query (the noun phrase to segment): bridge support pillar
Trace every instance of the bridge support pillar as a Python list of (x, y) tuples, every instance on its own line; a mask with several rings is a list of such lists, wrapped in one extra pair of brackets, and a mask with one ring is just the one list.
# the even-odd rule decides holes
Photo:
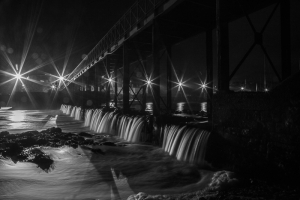
[(170, 114), (172, 111), (172, 59), (171, 61), (172, 55), (171, 47), (169, 44), (166, 48), (167, 56), (167, 112)]
[(217, 46), (217, 54), (218, 76), (218, 90), (223, 91), (228, 91), (229, 89), (229, 48), (228, 29), (228, 25), (226, 13), (223, 8), (226, 7), (226, 1), (222, 0), (216, 0), (216, 24)]
[(207, 79), (206, 77), (207, 85), (207, 94), (208, 92), (207, 105), (208, 121), (211, 125), (212, 123), (212, 118), (213, 108), (212, 104), (213, 98), (213, 59), (213, 53), (212, 34), (212, 30), (207, 30), (206, 33), (206, 56), (207, 74)]
[(123, 45), (123, 111), (125, 114), (129, 112), (129, 92), (130, 74), (130, 70), (129, 53), (128, 44), (125, 42)]
[(114, 78), (113, 76), (114, 80), (113, 78), (114, 82), (114, 92), (115, 90), (114, 99), (114, 103), (116, 108), (118, 105), (118, 69), (120, 60), (118, 57), (118, 60), (114, 67)]
[[(106, 107), (109, 107), (110, 105), (110, 94), (111, 82), (107, 80), (106, 87)], [(110, 60), (108, 56), (106, 56), (106, 66), (105, 64), (106, 69), (107, 79), (111, 78), (110, 77), (109, 70), (110, 72)]]
[(153, 81), (152, 87), (153, 91), (153, 112), (154, 116), (156, 116), (160, 115), (160, 68), (159, 70), (160, 65), (159, 48), (160, 40), (158, 26), (157, 21), (154, 20), (153, 22), (152, 29), (152, 61), (153, 59), (152, 66), (152, 74), (151, 78)]
[(290, 23), (290, 0), (281, 0), (280, 9), (281, 17), (280, 15), (281, 31), (281, 54), (282, 74), (282, 80), (283, 80), (287, 78), (291, 75), (291, 42)]
[(93, 103), (95, 107), (98, 107), (98, 66), (99, 65), (95, 64), (92, 69), (92, 73), (95, 73), (93, 74), (94, 76), (94, 80), (93, 85), (94, 89), (93, 93), (94, 91), (93, 98), (94, 96), (93, 100)]

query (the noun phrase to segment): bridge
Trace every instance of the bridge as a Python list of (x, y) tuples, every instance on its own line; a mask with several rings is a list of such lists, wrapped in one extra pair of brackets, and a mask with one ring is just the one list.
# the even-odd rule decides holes
[[(124, 113), (128, 112), (136, 103), (142, 111), (146, 109), (146, 102), (153, 101), (153, 115), (159, 115), (163, 113), (171, 113), (174, 106), (174, 96), (180, 89), (183, 83), (172, 63), (172, 48), (181, 42), (200, 34), (205, 34), (204, 50), (206, 67), (206, 82), (199, 86), (206, 92), (209, 116), (211, 119), (213, 91), (226, 92), (230, 91), (230, 82), (248, 58), (254, 48), (259, 47), (263, 55), (276, 77), (279, 83), (291, 76), (291, 37), (290, 0), (254, 0), (250, 1), (244, 0), (200, 0), (137, 0), (135, 4), (124, 14), (70, 74), (67, 78), (66, 85), (62, 86), (59, 90), (67, 89), (74, 92), (90, 93), (96, 102), (103, 98), (106, 106), (113, 104), (123, 108)], [(245, 17), (244, 22), (250, 26), (250, 32), (253, 36), (253, 42), (239, 59), (237, 64), (230, 63), (229, 58), (237, 52), (230, 52), (231, 36), (229, 28), (231, 22)], [(276, 12), (280, 12), (280, 19), (276, 25), (280, 32), (280, 38), (275, 40), (282, 45), (279, 50), (281, 61), (279, 71), (274, 56), (269, 53), (264, 43), (265, 39), (264, 34)], [(252, 13), (265, 8), (271, 8), (261, 30), (257, 30), (254, 21), (249, 17)], [(214, 61), (217, 66), (217, 73), (213, 72)], [(217, 84), (213, 85), (214, 80)], [(105, 98), (102, 97), (105, 92)]]

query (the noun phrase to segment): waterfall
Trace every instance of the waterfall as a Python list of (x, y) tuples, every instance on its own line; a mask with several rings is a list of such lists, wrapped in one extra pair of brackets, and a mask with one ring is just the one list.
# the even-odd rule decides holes
[(92, 109), (88, 109), (87, 111), (86, 109), (84, 120), (84, 126), (89, 126), (91, 121), (92, 113), (93, 115), (93, 110)]
[(60, 110), (65, 114), (67, 111), (68, 106), (63, 104), (62, 103)]
[(70, 115), (71, 113), (72, 107), (73, 106), (69, 105), (67, 106), (67, 110), (65, 114)]
[[(161, 128), (162, 149), (170, 155), (181, 161), (198, 164), (204, 164), (205, 160), (206, 147), (210, 132), (202, 129), (185, 126), (173, 125), (166, 125)], [(89, 128), (97, 133), (102, 133), (115, 135), (129, 142), (137, 143), (138, 142), (142, 142), (146, 139), (145, 135), (142, 131), (145, 123), (145, 116), (131, 116), (123, 115), (113, 112), (106, 112), (101, 109), (86, 109), (84, 116), (84, 126), (88, 126)], [(66, 114), (71, 114), (71, 117), (75, 117), (75, 120), (81, 120), (84, 111), (79, 107), (73, 107), (69, 105), (61, 105), (60, 109)]]
[(60, 110), (65, 114), (70, 115), (70, 114), (72, 110), (72, 106), (70, 105), (66, 105), (62, 104)]
[(106, 112), (108, 113), (105, 113), (100, 122), (98, 125), (96, 132), (101, 133), (110, 133), (109, 127), (110, 125), (109, 121), (110, 123), (109, 115), (110, 117), (110, 112)]
[(209, 131), (198, 129), (200, 128), (193, 128), (185, 126), (171, 125), (170, 126), (166, 125), (163, 130), (163, 143), (162, 148), (172, 156), (176, 157), (178, 160), (188, 162), (190, 163), (203, 164), (205, 157), (207, 140), (208, 140), (210, 133)]
[(82, 115), (82, 111), (81, 107), (76, 107), (75, 116), (75, 120), (81, 120), (82, 118), (81, 113)]
[(125, 141), (134, 142), (142, 142), (142, 130), (144, 126), (144, 121), (145, 121), (144, 117), (139, 116), (133, 117), (125, 116), (121, 116), (116, 124), (116, 128), (117, 134), (120, 138), (127, 140)]
[(77, 108), (75, 105), (72, 109), (70, 116), (71, 117), (75, 117), (75, 113)]
[(105, 112), (104, 113), (101, 109), (97, 114), (95, 118), (95, 123), (94, 121), (93, 129), (91, 130), (97, 131), (99, 125), (101, 121), (103, 116), (104, 116)]

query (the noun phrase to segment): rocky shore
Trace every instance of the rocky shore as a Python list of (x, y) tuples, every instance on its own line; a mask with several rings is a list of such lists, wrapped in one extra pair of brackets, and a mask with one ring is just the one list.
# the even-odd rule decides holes
[(40, 148), (52, 147), (56, 148), (64, 146), (68, 146), (73, 148), (77, 148), (80, 144), (81, 145), (95, 153), (103, 153), (101, 149), (91, 148), (91, 146), (96, 145), (100, 145), (117, 146), (115, 143), (107, 141), (106, 136), (105, 135), (94, 137), (90, 134), (83, 132), (78, 134), (70, 133), (66, 133), (62, 132), (61, 128), (56, 128), (54, 127), (49, 129), (38, 132), (39, 131), (30, 131), (18, 134), (11, 134), (7, 131), (0, 132), (0, 158), (11, 159), (14, 163), (21, 162), (31, 162), (37, 164), (37, 166), (46, 172), (49, 172), (53, 167), (54, 162), (51, 158), (51, 156), (44, 153)]
[[(54, 162), (50, 156), (42, 151), (43, 148), (52, 147), (56, 148), (66, 146), (74, 148), (80, 146), (86, 149), (87, 148), (94, 153), (101, 154), (106, 154), (99, 148), (93, 148), (100, 145), (117, 146), (125, 146), (108, 139), (108, 135), (93, 136), (95, 135), (82, 132), (77, 134), (73, 133), (65, 133), (59, 128), (51, 128), (40, 132), (36, 131), (30, 131), (18, 134), (10, 134), (6, 131), (0, 132), (0, 158), (5, 159), (10, 159), (14, 162), (30, 162), (34, 163), (40, 168), (46, 172), (50, 172), (54, 167)], [(142, 192), (129, 196), (127, 200), (157, 200), (217, 200), (260, 200), (265, 199), (296, 200), (300, 200), (300, 191), (299, 183), (290, 184), (286, 182), (271, 182), (267, 180), (254, 178), (244, 175), (239, 175), (226, 171), (217, 171), (213, 177), (208, 187), (202, 190), (195, 192), (186, 193), (177, 195), (150, 195)], [(276, 173), (274, 176), (278, 176)]]

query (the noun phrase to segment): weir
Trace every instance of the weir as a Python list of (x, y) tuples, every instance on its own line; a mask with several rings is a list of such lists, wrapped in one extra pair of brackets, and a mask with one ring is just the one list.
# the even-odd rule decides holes
[[(161, 130), (159, 134), (159, 139), (161, 144), (161, 148), (171, 156), (176, 158), (178, 160), (195, 164), (205, 164), (205, 159), (206, 147), (210, 132), (199, 128), (191, 127), (187, 125), (183, 126), (166, 124)], [(134, 116), (124, 115), (114, 111), (104, 111), (104, 109), (87, 109), (85, 112), (85, 116), (83, 120), (85, 126), (90, 127), (88, 128), (96, 133), (94, 134), (108, 134), (117, 136), (120, 138), (132, 143), (139, 143), (148, 142), (149, 144), (150, 135), (145, 128), (147, 116)], [(60, 110), (65, 114), (68, 115), (68, 110), (72, 110), (70, 115), (72, 118), (72, 114), (81, 112), (81, 108), (79, 107), (67, 105), (62, 105)]]
[[(184, 0), (138, 0), (95, 46), (88, 55), (70, 74), (68, 83), (59, 89), (71, 88), (76, 100), (67, 103), (62, 100), (58, 104), (81, 106), (80, 116), (86, 126), (96, 133), (109, 132), (129, 142), (150, 142), (161, 147), (165, 152), (179, 160), (191, 163), (204, 163), (206, 159), (212, 166), (253, 175), (259, 171), (271, 174), (265, 167), (271, 165), (274, 170), (289, 173), (292, 178), (292, 171), (287, 166), (297, 165), (285, 160), (291, 153), (288, 146), (296, 146), (293, 139), (286, 141), (286, 135), (291, 135), (295, 138), (299, 137), (295, 114), (299, 107), (299, 58), (291, 51), (291, 44), (298, 44), (299, 39), (291, 38), (291, 30), (297, 28), (291, 23), (291, 19), (299, 18), (290, 10), (299, 7), (298, 1), (286, 0), (256, 0), (224, 1), (220, 0), (208, 1)], [(120, 109), (122, 113), (104, 110), (112, 107)], [(62, 106), (64, 114), (69, 114), (69, 105)], [(263, 85), (259, 73), (263, 70)], [(105, 105), (106, 109), (95, 109)], [(145, 9), (147, 1), (151, 6)], [(258, 159), (262, 162), (250, 162)], [(269, 68), (269, 78), (266, 74)]]

